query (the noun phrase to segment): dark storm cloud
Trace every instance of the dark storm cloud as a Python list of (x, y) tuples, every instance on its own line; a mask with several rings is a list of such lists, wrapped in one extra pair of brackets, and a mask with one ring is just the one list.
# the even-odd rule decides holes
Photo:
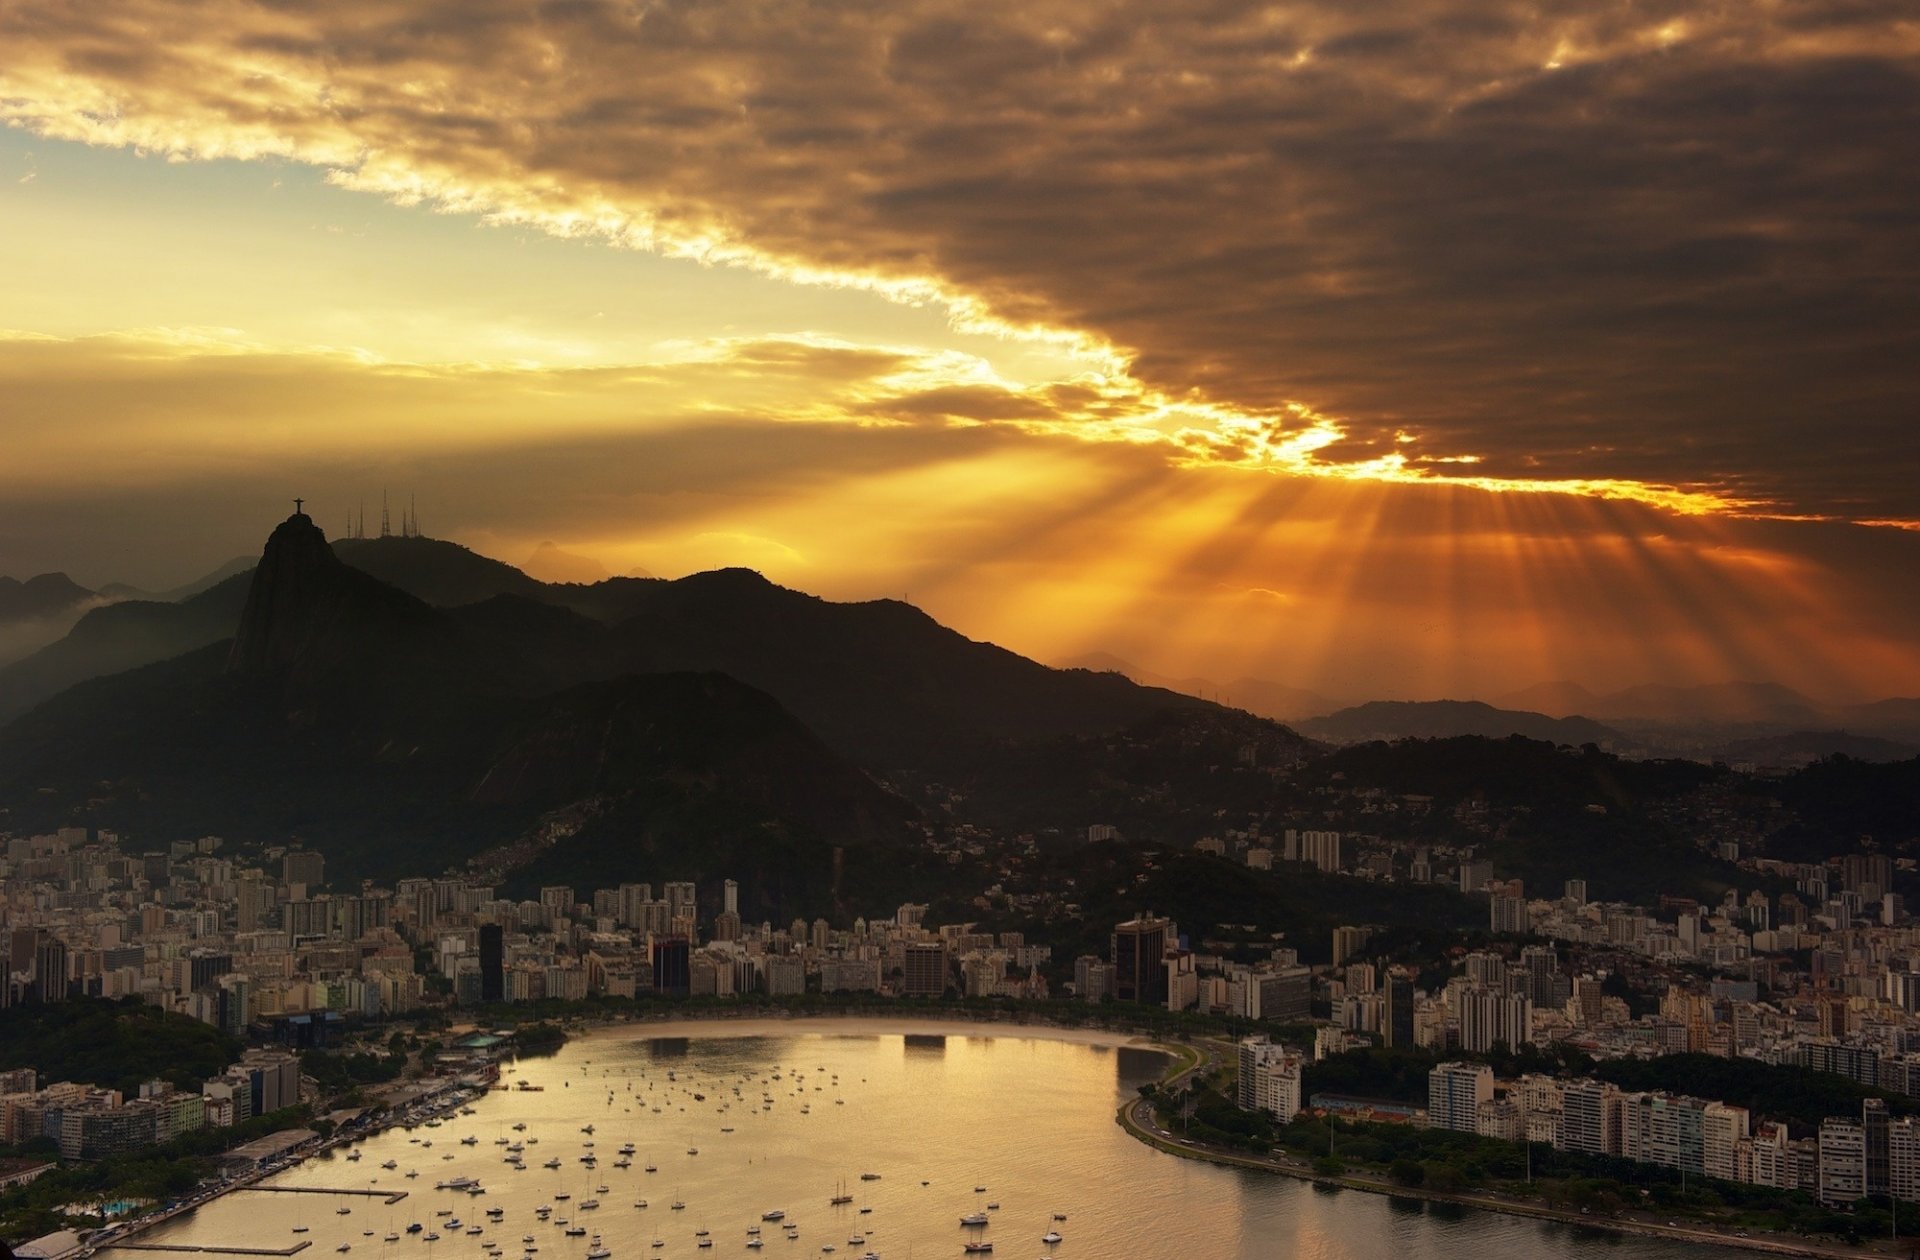
[[(1340, 422), (1349, 440), (1319, 456), (1480, 456), (1477, 474), (1527, 479), (1614, 478), (1715, 489), (1792, 512), (1920, 519), (1920, 372), (1920, 39), (1905, 3), (1543, 4), (1422, 0), (1388, 9), (1324, 0), (1304, 4), (826, 3), (336, 3), (312, 8), (138, 0), (106, 7), (15, 3), (0, 14), (0, 112), (43, 133), (199, 154), (287, 153), (335, 167), (348, 184), (786, 272), (936, 284), (1010, 321), (1086, 331), (1134, 355), (1134, 374), (1154, 389), (1264, 413), (1296, 401)], [(1248, 450), (1242, 433), (1209, 440), (1224, 454)]]

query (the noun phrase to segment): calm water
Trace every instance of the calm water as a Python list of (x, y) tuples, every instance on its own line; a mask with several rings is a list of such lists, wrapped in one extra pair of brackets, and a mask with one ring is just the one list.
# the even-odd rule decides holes
[[(1296, 1257), (1312, 1260), (1583, 1257), (1644, 1260), (1753, 1254), (1602, 1235), (1487, 1213), (1460, 1213), (1159, 1155), (1125, 1136), (1113, 1119), (1119, 1101), (1163, 1069), (1154, 1051), (953, 1029), (909, 1037), (885, 1022), (710, 1024), (683, 1038), (619, 1028), (576, 1040), (552, 1058), (522, 1061), (512, 1078), (545, 1086), (541, 1092), (498, 1090), (436, 1128), (396, 1129), (359, 1145), (359, 1162), (339, 1151), (284, 1174), (271, 1184), (408, 1190), (403, 1203), (319, 1195), (231, 1194), (142, 1241), (276, 1247), (312, 1239), (300, 1260), (484, 1260), (483, 1243), (501, 1241), (503, 1260), (522, 1260), (524, 1234), (536, 1238), (536, 1260), (583, 1260), (590, 1238), (563, 1236), (562, 1215), (600, 1235), (615, 1260), (684, 1260), (689, 1257), (816, 1257), (829, 1245), (840, 1260), (872, 1250), (889, 1259), (960, 1256), (965, 1239), (991, 1238), (996, 1259), (1159, 1260)], [(481, 1178), (485, 1196), (432, 1189), (455, 1175)], [(526, 1140), (524, 1172), (505, 1164), (501, 1137)], [(959, 1217), (998, 1204), (986, 1230), (961, 1229)], [(776, 1208), (799, 1226), (797, 1241), (760, 1216)], [(440, 1230), (438, 1243), (403, 1234), (413, 1220)], [(612, 1167), (624, 1142), (637, 1146), (630, 1169)], [(745, 1248), (753, 1225), (761, 1225), (764, 1249)], [(553, 1203), (554, 1221), (541, 1224), (533, 1209)], [(853, 1204), (828, 1206), (843, 1182)], [(598, 1168), (577, 1162), (591, 1139)], [(464, 1226), (450, 1231), (440, 1210), (451, 1209)], [(1041, 1243), (1049, 1227), (1065, 1236), (1057, 1246)], [(498, 1226), (483, 1215), (490, 1206), (506, 1209)], [(701, 1228), (714, 1246), (696, 1248)]]

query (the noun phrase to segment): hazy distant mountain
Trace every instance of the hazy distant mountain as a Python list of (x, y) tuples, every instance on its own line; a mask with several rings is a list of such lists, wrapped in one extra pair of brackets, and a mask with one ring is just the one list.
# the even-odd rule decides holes
[(158, 662), (232, 637), (245, 600), (249, 577), (237, 576), (178, 603), (128, 600), (91, 609), (60, 639), (0, 669), (0, 723), (5, 722), (81, 681)]
[(1772, 723), (1805, 724), (1817, 719), (1819, 707), (1799, 693), (1779, 684), (1756, 682), (1725, 682), (1687, 686), (1647, 684), (1604, 695), (1587, 711), (1589, 716), (1605, 719), (1636, 719), (1673, 722)]
[(1862, 762), (1883, 763), (1901, 761), (1920, 756), (1920, 743), (1898, 741), (1843, 731), (1802, 731), (1779, 735), (1770, 735), (1729, 741), (1716, 751), (1719, 759), (1730, 763), (1751, 762), (1756, 766), (1798, 768), (1833, 756), (1845, 756)]
[(0, 575), (0, 623), (43, 619), (55, 616), (95, 598), (96, 593), (75, 583), (65, 573), (45, 573), (23, 581)]
[(1528, 710), (1555, 716), (1581, 715), (1607, 721), (1631, 720), (1688, 724), (1806, 724), (1817, 720), (1822, 708), (1793, 689), (1773, 683), (1735, 681), (1693, 685), (1645, 684), (1599, 695), (1578, 684), (1563, 680), (1529, 687), (1497, 697), (1493, 702), (1500, 707)]
[(1853, 731), (1878, 735), (1893, 740), (1920, 743), (1920, 698), (1894, 698), (1846, 708), (1838, 715), (1846, 728)]
[(1267, 680), (1242, 678), (1226, 684), (1199, 677), (1179, 678), (1157, 674), (1111, 654), (1095, 652), (1085, 655), (1070, 663), (1069, 668), (1118, 673), (1140, 684), (1206, 699), (1282, 722), (1294, 722), (1333, 711), (1339, 705), (1318, 693)]
[(101, 601), (98, 594), (74, 583), (64, 573), (47, 573), (22, 581), (0, 575), (0, 666), (19, 659), (56, 640), (65, 633), (87, 608)]
[(1599, 696), (1573, 681), (1561, 680), (1536, 685), (1495, 697), (1489, 702), (1497, 708), (1538, 713), (1555, 717), (1562, 717), (1598, 712)]
[(541, 543), (520, 567), (528, 575), (544, 582), (589, 584), (607, 579), (613, 575), (602, 563), (589, 557), (567, 552), (549, 540)]
[(1584, 717), (1557, 718), (1537, 713), (1499, 709), (1478, 701), (1415, 701), (1374, 701), (1299, 724), (1303, 735), (1337, 744), (1410, 738), (1431, 739), (1475, 735), (1499, 740), (1514, 735), (1555, 744), (1592, 745), (1621, 750), (1637, 743), (1618, 731)]
[(117, 600), (138, 600), (152, 602), (179, 602), (201, 593), (236, 575), (251, 572), (258, 559), (253, 556), (239, 556), (231, 559), (212, 571), (183, 585), (159, 592), (150, 591), (124, 583), (109, 583), (100, 589), (100, 595)]

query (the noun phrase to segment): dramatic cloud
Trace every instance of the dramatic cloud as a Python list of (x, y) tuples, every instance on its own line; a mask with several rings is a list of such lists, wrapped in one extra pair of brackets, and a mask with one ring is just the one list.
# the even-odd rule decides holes
[(961, 319), (1078, 348), (1087, 378), (1020, 388), (938, 367), (915, 387), (871, 383), (924, 365), (858, 365), (864, 383), (826, 386), (836, 417), (899, 426), (988, 422), (1159, 441), (1188, 459), (1407, 478), (1452, 475), (1691, 507), (1743, 502), (1753, 511), (1895, 522), (1919, 520), (1920, 314), (1920, 31), (1906, 2), (1786, 0), (1590, 4), (1415, 0), (1401, 6), (1105, 3), (531, 3), (350, 0), (311, 6), (147, 0), (88, 6), (18, 0), (0, 10), (0, 117), (38, 134), (194, 158), (278, 155), (327, 167), (342, 186), (822, 283), (865, 285), (905, 300), (949, 303)]

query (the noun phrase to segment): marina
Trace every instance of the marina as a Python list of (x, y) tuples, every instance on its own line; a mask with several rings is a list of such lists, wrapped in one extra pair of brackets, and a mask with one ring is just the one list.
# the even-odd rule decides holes
[[(277, 1203), (257, 1193), (221, 1196), (146, 1232), (133, 1248), (287, 1257), (310, 1243), (358, 1260), (680, 1260), (691, 1255), (830, 1255), (855, 1260), (973, 1254), (1064, 1260), (1183, 1255), (1231, 1260), (1300, 1253), (1321, 1260), (1440, 1260), (1472, 1250), (1482, 1260), (1567, 1260), (1604, 1254), (1611, 1260), (1658, 1260), (1743, 1254), (1340, 1191), (1171, 1157), (1134, 1141), (1114, 1121), (1116, 1107), (1166, 1070), (1162, 1052), (1111, 1037), (1031, 1037), (994, 1030), (904, 1034), (883, 1024), (839, 1020), (824, 1030), (804, 1030), (787, 1021), (734, 1021), (702, 1031), (612, 1026), (575, 1039), (554, 1055), (512, 1064), (496, 1089), (472, 1100), (469, 1113), (440, 1116), (440, 1147), (425, 1150), (424, 1131), (397, 1126), (289, 1167), (247, 1189), (283, 1195)], [(347, 1195), (366, 1204), (347, 1215), (299, 1207), (312, 1196)], [(519, 1141), (549, 1162), (502, 1163), (499, 1147)], [(632, 1151), (631, 1167), (579, 1162), (596, 1149)]]

